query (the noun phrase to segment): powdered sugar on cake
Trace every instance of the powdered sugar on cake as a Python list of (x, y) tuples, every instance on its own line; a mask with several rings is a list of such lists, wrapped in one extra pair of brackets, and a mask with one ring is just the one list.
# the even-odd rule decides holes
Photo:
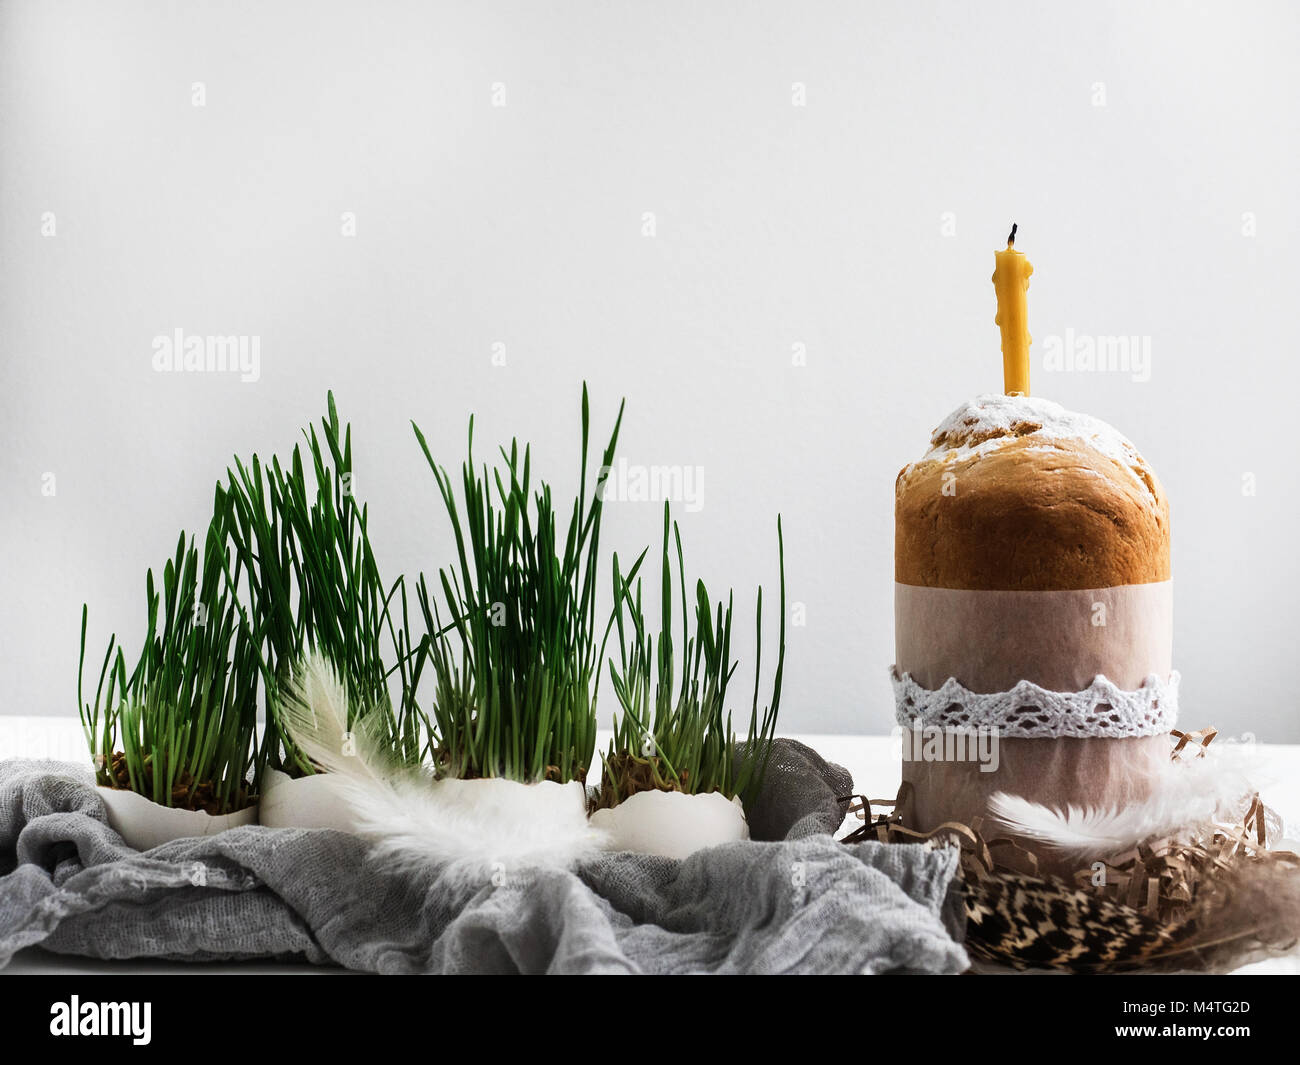
[(1133, 444), (1109, 424), (1089, 415), (1068, 411), (1059, 404), (1042, 398), (988, 394), (976, 397), (953, 411), (935, 430), (931, 438), (931, 448), (920, 461), (956, 462), (986, 454), (1013, 440), (1030, 437), (1042, 444), (1034, 444), (1034, 450), (1051, 450), (1052, 441), (1080, 441), (1127, 469), (1137, 480), (1150, 487), (1146, 464)]

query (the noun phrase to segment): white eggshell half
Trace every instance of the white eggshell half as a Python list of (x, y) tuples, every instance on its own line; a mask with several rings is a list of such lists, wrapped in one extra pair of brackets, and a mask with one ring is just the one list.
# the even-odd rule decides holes
[(109, 823), (131, 847), (144, 851), (178, 839), (214, 835), (227, 829), (256, 823), (258, 814), (256, 805), (229, 814), (213, 816), (205, 812), (165, 807), (133, 791), (99, 786), (97, 790), (105, 805)]
[(259, 805), (259, 823), (266, 827), (310, 829), (323, 828), (355, 833), (357, 828), (353, 810), (336, 777), (326, 772), (295, 778), (277, 770), (267, 768), (263, 776), (263, 790)]
[(750, 833), (739, 798), (729, 799), (717, 792), (694, 795), (661, 791), (644, 791), (633, 795), (612, 808), (599, 810), (591, 815), (592, 824), (608, 836), (610, 850), (632, 851), (682, 860), (702, 848), (747, 839)]

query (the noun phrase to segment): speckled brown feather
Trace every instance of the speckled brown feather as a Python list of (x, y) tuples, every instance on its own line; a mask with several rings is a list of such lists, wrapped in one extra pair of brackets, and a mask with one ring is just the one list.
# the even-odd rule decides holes
[(1253, 961), (1290, 954), (1300, 948), (1300, 855), (1267, 847), (1268, 832), (1281, 830), (1276, 818), (1256, 796), (1240, 825), (1188, 826), (1179, 837), (1148, 841), (1102, 865), (1105, 885), (1095, 886), (1096, 864), (1078, 870), (1075, 883), (1038, 872), (1036, 856), (1008, 838), (985, 840), (976, 826), (948, 823), (926, 834), (902, 826), (899, 808), (906, 802), (906, 782), (894, 800), (873, 800), (859, 795), (845, 797), (865, 823), (842, 840), (847, 844), (870, 840), (889, 845), (958, 846), (966, 922), (964, 945), (973, 960), (1014, 968), (1093, 973), (1142, 971), (1229, 972)]
[(964, 888), (967, 923), (966, 949), (977, 959), (1022, 969), (1033, 968), (1065, 969), (1078, 972), (1111, 971), (1141, 966), (1148, 957), (1174, 945), (1180, 928), (1166, 925), (1138, 911), (1073, 887), (1056, 878), (1035, 878), (1016, 873), (998, 871), (967, 880)]

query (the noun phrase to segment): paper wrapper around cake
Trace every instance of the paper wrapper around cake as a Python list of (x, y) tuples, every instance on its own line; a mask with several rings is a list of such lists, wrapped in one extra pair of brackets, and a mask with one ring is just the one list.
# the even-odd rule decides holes
[[(1168, 731), (1176, 724), (1177, 674), (1173, 672), (1168, 502), (1158, 480), (1130, 442), (1105, 423), (1030, 397), (986, 396), (958, 408), (935, 432), (929, 453), (900, 472), (896, 485), (896, 712), (904, 737), (903, 779), (912, 786), (904, 823), (922, 831), (987, 815), (987, 798), (1002, 791), (1056, 808), (1083, 806), (1111, 808), (1147, 798), (1159, 765), (1169, 759)], [(993, 728), (997, 770), (983, 773), (978, 759), (926, 760), (923, 744), (940, 729), (976, 730)]]

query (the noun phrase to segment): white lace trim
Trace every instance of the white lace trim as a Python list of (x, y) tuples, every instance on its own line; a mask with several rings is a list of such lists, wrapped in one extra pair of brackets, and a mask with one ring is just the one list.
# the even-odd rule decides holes
[(1099, 674), (1087, 689), (1076, 692), (1053, 692), (1024, 679), (1009, 691), (985, 694), (971, 692), (952, 677), (938, 690), (925, 689), (907, 672), (900, 677), (896, 667), (890, 671), (896, 697), (896, 720), (900, 726), (965, 730), (996, 730), (1000, 736), (1033, 738), (1076, 737), (1137, 737), (1166, 733), (1176, 724), (1179, 675), (1175, 670), (1166, 683), (1152, 673), (1136, 691), (1124, 691)]

